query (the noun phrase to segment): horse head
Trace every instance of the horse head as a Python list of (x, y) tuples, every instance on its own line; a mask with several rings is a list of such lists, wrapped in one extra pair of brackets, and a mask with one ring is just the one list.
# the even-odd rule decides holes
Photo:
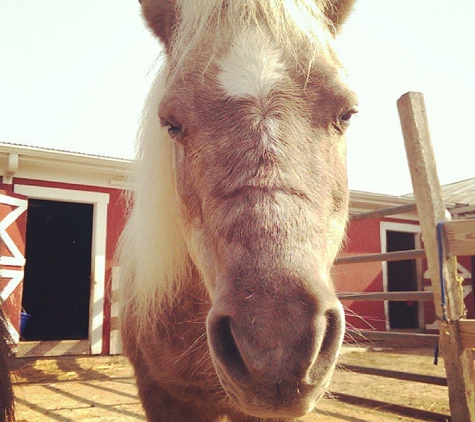
[(165, 46), (166, 58), (161, 97), (155, 110), (167, 143), (172, 143), (174, 183), (178, 206), (179, 235), (183, 237), (187, 253), (206, 287), (211, 304), (206, 323), (209, 352), (220, 383), (235, 406), (244, 413), (258, 417), (294, 417), (308, 413), (327, 388), (343, 340), (344, 314), (332, 286), (330, 269), (342, 243), (348, 211), (345, 132), (351, 117), (356, 111), (356, 98), (345, 82), (345, 73), (334, 51), (333, 41), (353, 4), (352, 0), (247, 1), (173, 1), (141, 0), (142, 10), (149, 27)]

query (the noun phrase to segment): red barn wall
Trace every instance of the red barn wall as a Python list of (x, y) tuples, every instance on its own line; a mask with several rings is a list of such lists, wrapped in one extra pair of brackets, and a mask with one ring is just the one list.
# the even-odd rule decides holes
[[(382, 267), (380, 262), (359, 264), (346, 264), (334, 266), (332, 272), (335, 287), (338, 292), (376, 292), (383, 291)], [(368, 253), (381, 253), (380, 220), (372, 219), (355, 221), (350, 224), (347, 231), (347, 239), (340, 256)], [(383, 302), (343, 301), (348, 328), (365, 329), (385, 330), (385, 315)]]

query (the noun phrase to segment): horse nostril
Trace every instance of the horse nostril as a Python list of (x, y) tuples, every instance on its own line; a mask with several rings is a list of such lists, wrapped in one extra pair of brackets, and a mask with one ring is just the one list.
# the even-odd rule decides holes
[(340, 313), (337, 309), (327, 310), (326, 315), (326, 330), (322, 342), (319, 353), (320, 356), (331, 355), (331, 356), (335, 355), (340, 347), (342, 340), (342, 318)]
[(220, 317), (212, 324), (210, 332), (210, 339), (216, 357), (229, 373), (236, 377), (248, 376), (249, 372), (243, 360), (240, 352), (233, 335), (231, 325), (232, 321), (230, 317)]

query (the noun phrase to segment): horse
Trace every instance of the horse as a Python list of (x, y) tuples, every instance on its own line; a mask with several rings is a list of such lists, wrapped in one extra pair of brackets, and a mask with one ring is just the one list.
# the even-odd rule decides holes
[(0, 422), (14, 422), (14, 396), (11, 381), (10, 370), (13, 357), (13, 352), (11, 348), (12, 340), (8, 330), (6, 321), (0, 306)]
[(231, 421), (236, 422), (290, 422), (312, 411), (327, 389), (343, 341), (344, 314), (333, 287), (330, 275), (332, 264), (343, 242), (348, 212), (348, 194), (345, 132), (357, 108), (356, 94), (348, 87), (346, 74), (335, 52), (334, 41), (353, 6), (354, 0), (140, 0), (144, 20), (164, 48), (163, 65), (146, 101), (137, 139), (137, 156), (128, 217), (120, 242), (120, 328), (124, 352), (134, 368), (139, 396), (148, 421), (175, 422)]

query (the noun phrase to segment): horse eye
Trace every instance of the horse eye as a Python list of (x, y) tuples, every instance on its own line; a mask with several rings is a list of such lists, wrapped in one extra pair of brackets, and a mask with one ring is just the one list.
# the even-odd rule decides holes
[(169, 134), (171, 138), (176, 140), (182, 133), (182, 127), (179, 125), (166, 120), (162, 118), (160, 118), (160, 123), (162, 127), (166, 127)]
[(177, 126), (167, 125), (167, 129), (169, 134), (172, 138), (175, 138), (179, 136), (182, 130), (181, 127)]
[(358, 111), (355, 107), (354, 109), (349, 110), (340, 116), (340, 121), (343, 123), (348, 125), (350, 122), (351, 118), (354, 114), (358, 113)]

